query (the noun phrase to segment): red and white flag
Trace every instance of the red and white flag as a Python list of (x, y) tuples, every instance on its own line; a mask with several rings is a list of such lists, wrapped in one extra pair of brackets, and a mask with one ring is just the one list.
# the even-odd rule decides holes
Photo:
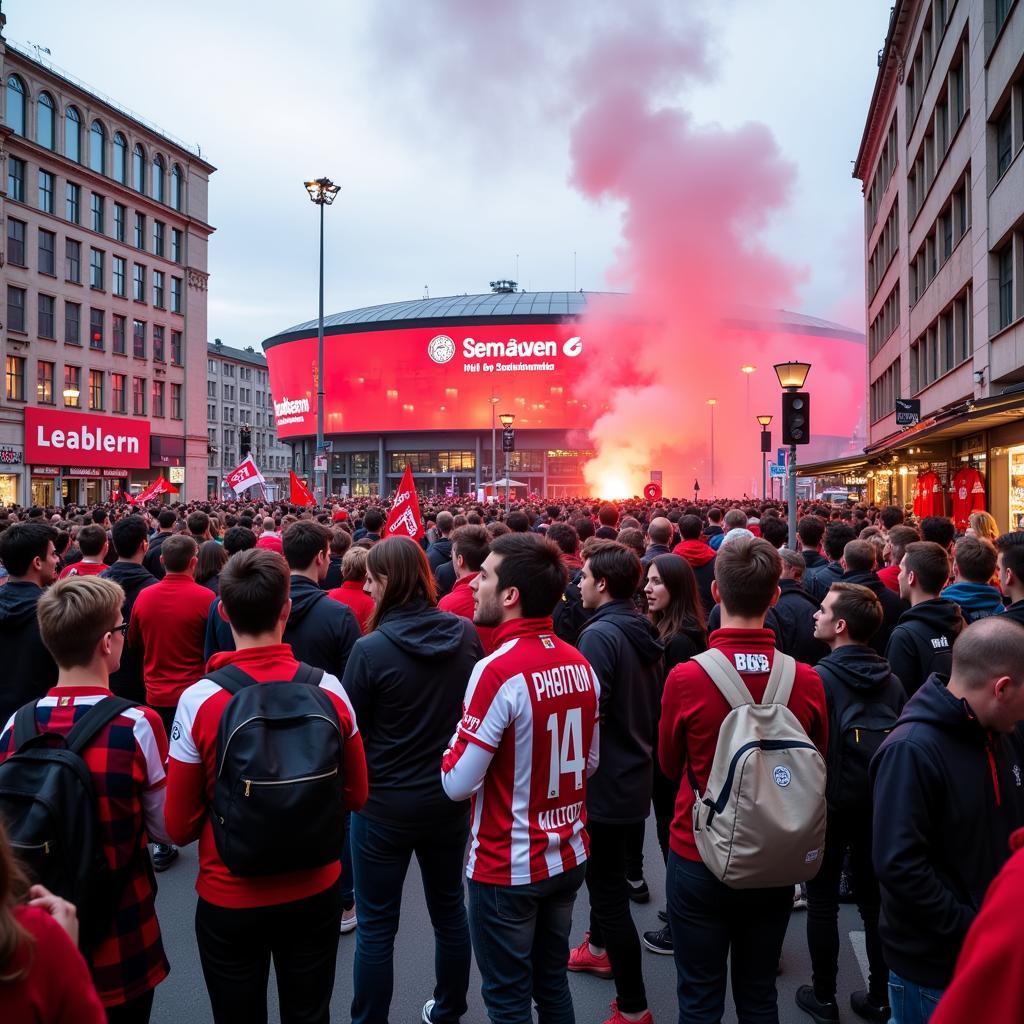
[(289, 499), (290, 503), (297, 505), (315, 506), (317, 503), (315, 496), (309, 490), (300, 478), (296, 475), (294, 471), (290, 471), (290, 494)]
[(132, 499), (129, 495), (128, 499), (138, 504), (144, 503), (165, 493), (178, 493), (179, 489), (165, 479), (163, 475), (161, 475), (136, 498)]
[(407, 466), (400, 486), (384, 527), (384, 537), (405, 536), (417, 541), (424, 535), (424, 531), (417, 493), (415, 489), (411, 468)]
[(258, 484), (264, 485), (265, 481), (263, 476), (250, 455), (224, 478), (227, 485), (233, 489), (236, 494), (240, 494), (246, 490)]

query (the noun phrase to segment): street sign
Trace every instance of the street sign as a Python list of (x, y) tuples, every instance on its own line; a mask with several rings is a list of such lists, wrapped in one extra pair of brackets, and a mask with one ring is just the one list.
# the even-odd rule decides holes
[(327, 465), (328, 461), (326, 456), (316, 456), (314, 460), (314, 471), (320, 473), (327, 473)]
[(895, 401), (895, 417), (897, 426), (913, 426), (920, 423), (921, 413), (921, 404), (920, 399), (903, 399), (897, 398)]
[(770, 478), (785, 478), (787, 475), (787, 471), (785, 465), (769, 464), (769, 474)]
[(511, 427), (505, 427), (502, 431), (502, 452), (508, 452), (515, 451), (515, 430)]
[(650, 470), (650, 479), (652, 483), (656, 483), (660, 486), (663, 485), (663, 470)]
[(644, 486), (643, 492), (646, 499), (650, 501), (657, 501), (661, 499), (662, 495), (662, 488), (660, 483), (653, 481)]
[(784, 467), (786, 466), (787, 450), (784, 446), (777, 449), (777, 465)]

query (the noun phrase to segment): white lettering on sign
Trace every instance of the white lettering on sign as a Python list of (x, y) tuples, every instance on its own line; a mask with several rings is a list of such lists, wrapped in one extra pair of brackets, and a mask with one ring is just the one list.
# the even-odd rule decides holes
[(292, 400), (284, 398), (280, 401), (274, 401), (275, 416), (279, 417), (289, 415), (294, 415), (302, 413), (308, 413), (310, 410), (310, 403), (308, 398), (296, 400)]
[(43, 425), (37, 425), (37, 445), (41, 448), (52, 448), (61, 451), (106, 452), (110, 453), (139, 454), (139, 440), (136, 436), (111, 433), (100, 427), (94, 429), (84, 426), (71, 430), (51, 429), (47, 436), (47, 428)]
[(463, 340), (463, 359), (552, 357), (558, 354), (557, 342), (552, 341), (539, 341), (521, 342), (513, 338), (507, 341), (477, 342), (470, 337)]
[(762, 654), (744, 654), (738, 653), (733, 655), (733, 658), (736, 669), (740, 672), (757, 673), (766, 673), (770, 671), (770, 664), (766, 655)]

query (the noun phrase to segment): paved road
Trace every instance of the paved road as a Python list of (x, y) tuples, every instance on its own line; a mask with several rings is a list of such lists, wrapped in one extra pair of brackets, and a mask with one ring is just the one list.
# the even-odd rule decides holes
[[(212, 1021), (194, 938), (196, 845), (187, 848), (172, 868), (158, 877), (160, 888), (157, 906), (172, 972), (157, 990), (152, 1024), (208, 1024)], [(396, 945), (396, 984), (390, 1020), (412, 1024), (419, 1021), (422, 1004), (431, 996), (433, 984), (433, 950), (430, 925), (415, 864), (406, 882), (402, 922)], [(810, 1018), (794, 1007), (795, 988), (811, 979), (805, 936), (805, 914), (793, 914), (784, 952), (784, 972), (779, 981), (781, 1024), (808, 1024)], [(842, 937), (839, 986), (843, 1021), (859, 1022), (849, 1009), (848, 998), (851, 990), (865, 987), (863, 937), (855, 908), (843, 906), (839, 925)], [(674, 1024), (677, 1018), (673, 958), (644, 952), (645, 979), (652, 1013), (658, 1024)], [(608, 1004), (614, 995), (612, 982), (585, 975), (569, 975), (578, 1024), (600, 1024), (608, 1017)], [(663, 892), (664, 875), (652, 828), (648, 828), (647, 877), (654, 897), (647, 905), (634, 907), (634, 918), (640, 930), (659, 927), (656, 914)], [(332, 1022), (350, 1021), (351, 979), (355, 934), (341, 936), (336, 984), (332, 1008)], [(479, 991), (479, 976), (474, 963), (466, 1024), (485, 1024), (487, 1019)], [(574, 917), (573, 943), (580, 942), (587, 923), (586, 887), (581, 890)], [(271, 984), (272, 1020), (277, 1020), (273, 980)], [(725, 1021), (736, 1021), (730, 998)]]

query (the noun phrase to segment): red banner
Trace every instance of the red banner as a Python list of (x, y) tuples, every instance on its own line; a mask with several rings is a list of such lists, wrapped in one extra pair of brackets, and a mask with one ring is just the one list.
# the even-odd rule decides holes
[(384, 537), (406, 536), (418, 541), (424, 534), (421, 514), (411, 469), (408, 465), (384, 527)]
[(134, 419), (52, 410), (29, 406), (25, 410), (25, 460), (29, 462), (123, 469), (150, 468), (150, 423), (144, 419)]
[(250, 455), (244, 461), (226, 476), (225, 482), (238, 494), (258, 484), (264, 484), (264, 478)]
[(317, 504), (315, 496), (311, 493), (300, 478), (296, 475), (294, 471), (290, 471), (290, 494), (289, 499), (290, 503), (298, 505), (314, 506)]
[(162, 475), (147, 488), (136, 498), (132, 499), (137, 503), (143, 503), (159, 496), (164, 493), (178, 493), (179, 489), (168, 481)]

